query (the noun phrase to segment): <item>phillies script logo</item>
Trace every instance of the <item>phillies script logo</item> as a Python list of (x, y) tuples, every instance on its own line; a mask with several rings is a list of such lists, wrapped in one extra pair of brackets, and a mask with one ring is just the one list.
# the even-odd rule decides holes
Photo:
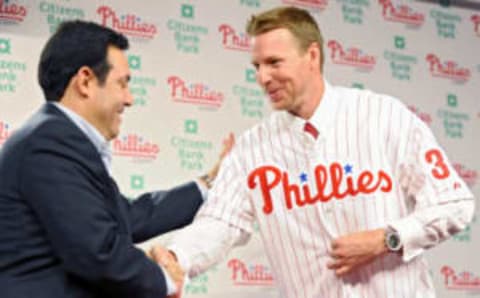
[(11, 134), (9, 130), (9, 125), (6, 123), (2, 121), (0, 121), (0, 145), (4, 143), (10, 136)]
[(222, 43), (224, 48), (232, 50), (248, 51), (250, 47), (250, 39), (248, 35), (244, 33), (238, 34), (236, 33), (235, 29), (231, 26), (227, 24), (223, 24), (218, 27), (218, 31), (222, 34)]
[(3, 20), (17, 22), (21, 22), (23, 21), (27, 14), (27, 10), (24, 6), (13, 3), (10, 4), (6, 3), (10, 1), (0, 0), (0, 20)]
[(474, 274), (466, 271), (462, 272), (457, 275), (454, 269), (448, 266), (443, 266), (441, 269), (441, 273), (444, 277), (444, 284), (447, 289), (456, 290), (480, 290), (480, 278)]
[(216, 107), (220, 107), (222, 105), (224, 97), (223, 93), (214, 90), (210, 90), (210, 88), (204, 84), (198, 83), (187, 85), (184, 80), (177, 76), (171, 76), (167, 78), (167, 82), (170, 86), (171, 90), (171, 95), (173, 100), (179, 102), (189, 103), (203, 105)]
[(157, 29), (155, 25), (141, 22), (141, 18), (133, 14), (130, 14), (118, 16), (112, 8), (108, 6), (100, 6), (97, 10), (97, 14), (101, 16), (103, 26), (108, 26), (117, 31), (127, 35), (145, 38), (150, 39), (157, 33)]
[(456, 171), (460, 177), (464, 180), (467, 185), (471, 188), (476, 184), (477, 179), (478, 175), (477, 171), (469, 169), (463, 165), (459, 163), (454, 163), (453, 166)]
[(424, 14), (416, 12), (408, 6), (403, 4), (395, 6), (393, 5), (391, 0), (379, 0), (379, 2), (383, 8), (382, 13), (385, 20), (394, 22), (398, 22), (410, 25), (419, 26), (423, 24), (425, 19)]
[(421, 112), (418, 108), (418, 107), (411, 105), (410, 106), (409, 104), (408, 109), (414, 113), (424, 122), (428, 125), (431, 125), (432, 121), (432, 118), (430, 114), (423, 112)]
[(310, 8), (315, 8), (323, 10), (328, 4), (328, 0), (283, 0), (283, 3), (289, 5), (293, 5), (305, 7)]
[[(272, 191), (278, 187), (283, 191), (286, 205), (288, 209), (292, 209), (294, 204), (299, 207), (327, 202), (334, 198), (338, 200), (344, 199), (347, 195), (354, 196), (358, 194), (368, 194), (379, 190), (383, 192), (390, 192), (392, 189), (392, 180), (386, 172), (379, 170), (375, 175), (372, 171), (366, 170), (360, 173), (356, 179), (351, 175), (345, 176), (344, 168), (339, 163), (335, 162), (328, 167), (323, 165), (318, 165), (314, 171), (316, 189), (312, 191), (308, 184), (301, 185), (290, 183), (288, 172), (282, 172), (279, 168), (270, 165), (258, 167), (248, 175), (248, 188), (253, 189), (259, 186), (263, 196), (264, 201), (263, 212), (268, 215), (273, 211)], [(331, 191), (327, 194), (327, 184), (331, 185)]]
[(480, 37), (480, 15), (472, 15), (471, 19), (474, 24), (474, 29), (478, 37), (479, 35)]
[(121, 138), (118, 138), (113, 141), (113, 154), (119, 156), (137, 157), (141, 158), (154, 159), (156, 158), (159, 152), (159, 146), (151, 142), (147, 141), (135, 134), (129, 134)]
[(470, 77), (471, 73), (468, 68), (464, 68), (458, 67), (457, 63), (453, 61), (445, 61), (443, 64), (440, 60), (435, 54), (428, 54), (426, 57), (426, 61), (429, 62), (429, 68), (432, 75), (436, 77), (441, 77), (451, 79), (457, 81), (467, 81)]
[(374, 56), (369, 55), (362, 53), (362, 50), (355, 48), (349, 48), (345, 51), (342, 46), (338, 41), (334, 40), (330, 40), (328, 43), (328, 47), (331, 51), (330, 56), (334, 64), (342, 64), (356, 67), (361, 68), (371, 69), (376, 65), (376, 60)]
[(235, 285), (250, 285), (273, 286), (273, 277), (270, 271), (266, 266), (259, 264), (252, 265), (248, 266), (245, 263), (238, 259), (232, 259), (227, 264), (230, 269), (231, 267), (232, 273), (231, 278)]

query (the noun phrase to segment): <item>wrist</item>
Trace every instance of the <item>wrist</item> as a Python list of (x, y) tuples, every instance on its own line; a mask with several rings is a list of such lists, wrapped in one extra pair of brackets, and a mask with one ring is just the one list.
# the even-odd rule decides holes
[(212, 186), (212, 185), (214, 178), (209, 174), (205, 174), (197, 178), (206, 186), (209, 190)]

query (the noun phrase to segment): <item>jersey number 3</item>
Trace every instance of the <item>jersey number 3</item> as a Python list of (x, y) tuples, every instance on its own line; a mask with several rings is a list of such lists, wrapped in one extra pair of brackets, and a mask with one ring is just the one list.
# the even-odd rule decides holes
[(434, 177), (438, 179), (443, 179), (447, 178), (450, 174), (450, 172), (446, 164), (445, 164), (443, 156), (441, 152), (437, 149), (431, 149), (425, 153), (425, 157), (426, 161), (430, 164), (433, 164), (434, 167), (431, 172)]

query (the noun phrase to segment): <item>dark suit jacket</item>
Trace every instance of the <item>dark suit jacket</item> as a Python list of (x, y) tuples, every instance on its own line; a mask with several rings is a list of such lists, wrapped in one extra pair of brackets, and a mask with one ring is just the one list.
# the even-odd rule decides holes
[(60, 298), (64, 297), (101, 298), (160, 298), (166, 295), (165, 279), (160, 268), (146, 257), (144, 253), (135, 247), (134, 243), (185, 225), (191, 222), (202, 201), (198, 188), (193, 182), (165, 192), (147, 193), (130, 203), (119, 191), (114, 181), (110, 178), (98, 152), (81, 130), (53, 105), (46, 104), (20, 129), (4, 144), (0, 156), (0, 298)]

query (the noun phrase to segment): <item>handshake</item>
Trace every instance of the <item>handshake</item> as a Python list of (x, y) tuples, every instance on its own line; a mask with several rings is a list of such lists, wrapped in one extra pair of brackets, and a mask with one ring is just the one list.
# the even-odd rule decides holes
[(168, 272), (169, 275), (174, 282), (176, 287), (176, 294), (168, 296), (167, 298), (180, 298), (182, 293), (181, 292), (185, 278), (186, 274), (183, 270), (178, 262), (176, 257), (174, 253), (159, 245), (153, 245), (147, 253), (147, 256)]

